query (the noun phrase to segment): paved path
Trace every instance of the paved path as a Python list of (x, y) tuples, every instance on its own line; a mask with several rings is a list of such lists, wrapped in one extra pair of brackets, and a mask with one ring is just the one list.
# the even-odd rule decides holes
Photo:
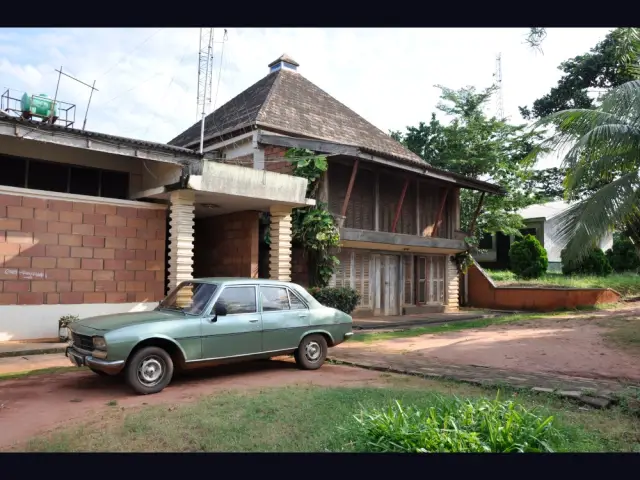
[(37, 343), (25, 342), (9, 341), (7, 342), (0, 342), (0, 358), (3, 358), (17, 356), (24, 356), (42, 354), (59, 353), (63, 353), (67, 343)]
[(530, 388), (536, 392), (553, 393), (601, 408), (608, 406), (615, 397), (615, 393), (625, 390), (629, 385), (614, 380), (604, 379), (594, 379), (542, 373), (524, 373), (482, 366), (441, 364), (414, 357), (409, 354), (395, 354), (366, 351), (338, 347), (330, 351), (329, 358), (344, 364), (377, 370), (416, 375), (431, 378), (450, 379), (478, 385), (493, 386), (505, 385), (518, 388)]
[(34, 355), (16, 356), (0, 358), (0, 375), (14, 373), (19, 373), (55, 367), (72, 367), (71, 362), (66, 358), (64, 354), (55, 353), (53, 354), (44, 354)]

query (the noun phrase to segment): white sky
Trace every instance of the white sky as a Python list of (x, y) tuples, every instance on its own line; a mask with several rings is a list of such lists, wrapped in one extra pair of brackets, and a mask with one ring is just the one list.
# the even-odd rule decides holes
[[(555, 85), (562, 74), (557, 68), (562, 61), (586, 52), (605, 36), (610, 29), (549, 29), (542, 53), (533, 51), (524, 41), (528, 29), (230, 29), (224, 47), (216, 108), (269, 73), (266, 65), (286, 51), (300, 64), (299, 72), (385, 132), (428, 121), (439, 99), (437, 83), (453, 89), (471, 85), (480, 89), (493, 84), (496, 54), (502, 53), (504, 113), (514, 121), (522, 121), (517, 107), (531, 104)], [(199, 29), (0, 29), (0, 87), (54, 96), (58, 75), (53, 69), (60, 68), (89, 84), (97, 80), (87, 123), (88, 130), (166, 143), (196, 121), (196, 96)], [(76, 127), (81, 129), (90, 89), (62, 76), (58, 99), (77, 104)], [(216, 44), (213, 89), (215, 95), (221, 56), (221, 44)], [(558, 159), (553, 156), (541, 162), (538, 167), (557, 165)], [(222, 40), (222, 28), (215, 28), (216, 40)]]

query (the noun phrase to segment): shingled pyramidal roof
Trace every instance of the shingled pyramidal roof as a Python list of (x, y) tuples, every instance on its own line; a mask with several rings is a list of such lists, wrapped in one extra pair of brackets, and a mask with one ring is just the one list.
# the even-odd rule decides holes
[[(285, 54), (269, 64), (271, 70), (269, 74), (206, 117), (205, 122), (205, 140), (246, 128), (253, 128), (257, 127), (292, 135), (305, 137), (358, 147), (381, 156), (389, 157), (424, 165), (425, 161), (301, 75), (296, 71), (299, 64)], [(170, 145), (194, 148), (199, 143), (201, 124), (198, 122), (169, 142)]]

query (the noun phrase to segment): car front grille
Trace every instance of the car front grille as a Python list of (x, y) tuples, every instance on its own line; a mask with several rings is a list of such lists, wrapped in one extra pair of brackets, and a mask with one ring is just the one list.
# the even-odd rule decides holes
[(72, 332), (73, 345), (81, 349), (90, 351), (93, 350), (93, 340), (91, 336), (82, 335)]

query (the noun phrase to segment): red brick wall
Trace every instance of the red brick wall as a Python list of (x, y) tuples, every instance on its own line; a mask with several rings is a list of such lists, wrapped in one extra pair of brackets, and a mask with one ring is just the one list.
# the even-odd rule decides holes
[(194, 244), (194, 277), (198, 278), (207, 277), (243, 277), (258, 278), (259, 248), (259, 213), (254, 211), (246, 211), (196, 220)]
[(266, 170), (278, 173), (288, 174), (292, 174), (293, 169), (293, 165), (291, 162), (284, 158), (285, 154), (288, 149), (284, 147), (274, 146), (267, 146), (264, 148), (265, 164), (265, 170)]
[(166, 210), (139, 208), (0, 194), (0, 305), (16, 305), (148, 302), (161, 300), (164, 296), (165, 268)]
[(620, 294), (610, 289), (594, 289), (543, 287), (521, 287), (493, 286), (483, 271), (472, 265), (467, 272), (468, 278), (468, 306), (501, 310), (540, 311), (548, 312), (563, 309), (572, 309), (600, 304), (613, 303), (620, 301)]

